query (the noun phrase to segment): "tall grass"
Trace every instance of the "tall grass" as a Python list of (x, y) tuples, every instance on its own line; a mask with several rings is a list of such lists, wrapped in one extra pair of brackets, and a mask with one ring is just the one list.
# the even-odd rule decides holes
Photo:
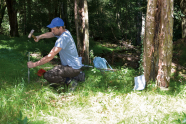
[[(78, 124), (122, 124), (126, 123), (133, 124), (140, 123), (144, 124), (165, 123), (184, 123), (186, 116), (185, 117), (186, 109), (186, 92), (185, 79), (181, 77), (177, 77), (171, 80), (170, 86), (168, 91), (163, 91), (156, 87), (154, 83), (149, 84), (147, 89), (140, 91), (133, 91), (134, 81), (134, 77), (140, 74), (136, 70), (128, 68), (122, 68), (115, 72), (101, 72), (96, 69), (87, 69), (84, 71), (86, 75), (86, 81), (79, 84), (75, 92), (69, 93), (65, 90), (61, 90), (54, 88), (49, 85), (43, 85), (41, 84), (47, 80), (37, 76), (36, 73), (39, 68), (52, 67), (50, 63), (31, 70), (31, 79), (29, 84), (27, 81), (27, 65), (26, 67), (27, 59), (26, 48), (18, 47), (19, 45), (17, 39), (6, 39), (6, 38), (0, 41), (1, 45), (0, 46), (0, 124), (15, 124), (19, 123), (40, 124), (62, 124), (66, 123), (71, 124), (77, 123)], [(18, 45), (15, 46), (9, 45), (10, 40)], [(38, 60), (35, 58), (30, 58), (34, 61)]]

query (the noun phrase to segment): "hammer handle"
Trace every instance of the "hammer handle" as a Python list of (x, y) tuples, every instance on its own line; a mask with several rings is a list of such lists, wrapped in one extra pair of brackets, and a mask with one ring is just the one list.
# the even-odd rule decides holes
[(37, 39), (33, 34), (32, 37), (36, 40)]

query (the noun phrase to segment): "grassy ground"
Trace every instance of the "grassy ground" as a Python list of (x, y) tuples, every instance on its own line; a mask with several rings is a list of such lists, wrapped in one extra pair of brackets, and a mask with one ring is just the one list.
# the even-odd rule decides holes
[[(28, 78), (27, 72), (28, 70), (26, 65), (28, 57), (27, 56), (27, 51), (38, 52), (39, 54), (42, 50), (42, 42), (37, 44), (27, 42), (27, 37), (19, 38), (14, 38), (0, 37), (0, 112), (0, 124), (15, 124), (19, 123), (42, 124), (61, 124), (65, 123), (70, 124), (117, 124), (131, 124), (142, 123), (146, 124), (173, 123), (177, 124), (186, 122), (186, 82), (184, 78), (179, 76), (179, 75), (171, 79), (169, 90), (161, 90), (154, 85), (153, 81), (148, 87), (148, 88), (142, 91), (133, 91), (134, 81), (134, 77), (139, 75), (139, 72), (130, 68), (122, 68), (115, 72), (110, 72), (102, 73), (96, 69), (88, 69), (84, 71), (86, 75), (86, 81), (79, 84), (75, 92), (69, 93), (62, 87), (57, 89), (43, 84), (46, 80), (36, 75), (37, 71), (41, 68), (51, 68), (54, 66), (50, 63), (44, 65), (30, 70), (31, 71), (29, 84), (27, 80)], [(48, 49), (54, 46), (50, 45), (45, 45)], [(31, 60), (36, 62), (36, 58), (32, 57)]]

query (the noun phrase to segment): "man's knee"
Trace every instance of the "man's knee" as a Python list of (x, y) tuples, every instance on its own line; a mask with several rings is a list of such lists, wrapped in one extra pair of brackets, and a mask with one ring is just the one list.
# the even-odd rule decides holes
[(47, 72), (45, 72), (43, 76), (43, 78), (47, 80)]
[(48, 76), (50, 75), (46, 72), (43, 76), (43, 78), (47, 80), (49, 82), (51, 82), (51, 76)]

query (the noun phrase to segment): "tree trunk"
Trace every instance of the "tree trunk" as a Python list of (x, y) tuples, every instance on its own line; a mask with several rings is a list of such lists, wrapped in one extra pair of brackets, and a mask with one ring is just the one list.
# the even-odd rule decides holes
[(186, 0), (181, 0), (180, 5), (182, 12), (185, 16), (182, 18), (182, 38), (185, 38), (186, 36)]
[(27, 11), (26, 24), (26, 32), (29, 33), (30, 33), (30, 32), (32, 29), (33, 24), (32, 19), (32, 10), (31, 12), (32, 8), (32, 1), (30, 0), (26, 0), (27, 2)]
[(8, 11), (9, 18), (10, 28), (10, 36), (14, 37), (18, 37), (19, 36), (18, 31), (17, 15), (17, 10), (15, 6), (16, 4), (16, 0), (6, 0), (7, 7)]
[(61, 9), (61, 14), (60, 14), (62, 19), (64, 20), (65, 26), (69, 31), (70, 28), (68, 20), (68, 15), (67, 8), (68, 10), (67, 6), (67, 2), (69, 1), (64, 0), (66, 1), (62, 2)]
[(145, 14), (142, 13), (142, 22), (141, 35), (141, 40), (144, 41), (145, 31)]
[(6, 3), (5, 0), (0, 0), (0, 27), (1, 29), (1, 24), (3, 19), (6, 7)]
[(146, 82), (153, 80), (153, 81), (157, 81), (157, 85), (161, 87), (165, 87), (167, 88), (169, 86), (171, 70), (172, 55), (173, 41), (172, 43), (173, 31), (173, 1), (169, 0), (149, 0), (148, 3), (147, 13), (146, 22), (145, 36), (144, 43), (144, 71)]
[(74, 0), (74, 10), (76, 30), (77, 40), (77, 47), (79, 56), (83, 57), (82, 58), (83, 63), (88, 64), (89, 62), (89, 39), (88, 22), (88, 11), (87, 0)]
[(85, 24), (84, 31), (85, 29), (84, 34), (84, 40), (85, 46), (84, 44), (85, 49), (84, 47), (85, 51), (85, 62), (83, 63), (88, 64), (89, 64), (89, 27), (88, 12), (88, 7), (87, 0), (84, 0), (84, 16)]
[(26, 22), (27, 24), (27, 19), (26, 12), (27, 14), (26, 7), (26, 0), (24, 0), (23, 6), (24, 10), (22, 11), (24, 11), (23, 15), (24, 27), (23, 31), (24, 33), (22, 34), (26, 35), (27, 34), (26, 30), (27, 30)]
[(81, 32), (79, 24), (80, 22), (79, 21), (79, 17), (78, 13), (79, 9), (78, 2), (79, 4), (79, 0), (74, 0), (74, 9), (75, 23), (76, 29), (77, 43), (77, 47), (79, 56), (81, 56), (82, 58), (82, 56), (81, 52), (83, 48), (80, 46), (83, 46), (79, 43), (81, 43), (81, 38), (80, 34), (81, 36)]

